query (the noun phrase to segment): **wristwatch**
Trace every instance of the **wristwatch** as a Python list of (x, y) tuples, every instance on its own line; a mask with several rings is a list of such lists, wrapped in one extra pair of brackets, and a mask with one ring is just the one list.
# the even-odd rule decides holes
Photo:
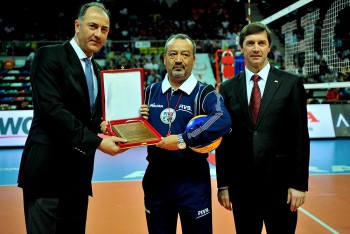
[(177, 145), (179, 149), (185, 149), (186, 148), (186, 144), (183, 139), (182, 136), (182, 134), (178, 134)]

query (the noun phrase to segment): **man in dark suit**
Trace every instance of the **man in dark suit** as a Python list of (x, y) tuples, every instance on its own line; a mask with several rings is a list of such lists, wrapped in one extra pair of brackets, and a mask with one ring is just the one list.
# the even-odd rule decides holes
[[(308, 189), (309, 163), (309, 139), (307, 121), (306, 96), (303, 84), (302, 78), (270, 66), (267, 57), (271, 47), (271, 32), (266, 26), (258, 22), (248, 24), (242, 29), (239, 39), (241, 51), (244, 55), (246, 65), (245, 71), (220, 84), (220, 92), (224, 99), (225, 105), (230, 113), (232, 121), (232, 130), (230, 134), (224, 137), (222, 143), (216, 151), (216, 161), (218, 192), (218, 200), (223, 207), (233, 211), (236, 230), (239, 234), (254, 234), (261, 233), (264, 224), (268, 234), (289, 234), (295, 232), (297, 221), (297, 210), (305, 201), (305, 194)], [(249, 107), (255, 102), (260, 104), (251, 108), (258, 111), (256, 121)], [(254, 81), (250, 79), (254, 74), (258, 75), (256, 79), (256, 86), (254, 89)], [(257, 97), (251, 99), (251, 95)]]
[[(94, 159), (96, 149), (113, 156), (123, 151), (115, 143), (124, 139), (113, 137), (100, 138), (97, 133), (99, 132), (102, 114), (99, 71), (101, 67), (94, 61), (93, 54), (100, 50), (105, 43), (110, 27), (109, 12), (101, 3), (94, 2), (83, 4), (75, 21), (75, 35), (73, 39), (60, 45), (44, 46), (37, 50), (31, 68), (31, 83), (33, 91), (34, 115), (28, 137), (23, 152), (18, 178), (18, 186), (23, 189), (24, 207), (27, 233), (71, 233), (80, 234), (85, 233), (85, 229), (89, 195), (92, 196), (92, 188), (91, 183)], [(91, 61), (88, 66), (94, 71), (93, 75), (92, 102), (90, 101), (87, 83), (84, 71), (89, 69), (85, 67), (84, 57)]]

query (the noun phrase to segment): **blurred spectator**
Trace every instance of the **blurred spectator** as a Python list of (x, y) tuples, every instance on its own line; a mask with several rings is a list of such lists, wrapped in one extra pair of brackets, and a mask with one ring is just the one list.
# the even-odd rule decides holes
[(141, 67), (138, 59), (137, 56), (133, 54), (131, 57), (130, 62), (129, 60), (130, 68), (138, 68), (142, 67), (142, 65)]
[(332, 88), (328, 90), (327, 89), (326, 96), (326, 100), (329, 101), (338, 101), (340, 99), (340, 95), (339, 88)]
[(341, 68), (341, 69), (338, 75), (339, 81), (350, 81), (349, 76), (350, 78), (350, 71), (345, 67)]
[(167, 72), (165, 66), (164, 67), (163, 56), (165, 54), (161, 54), (159, 55), (158, 64), (158, 72), (160, 75), (162, 80), (163, 76), (164, 78)]
[(282, 60), (282, 54), (277, 48), (274, 44), (271, 48), (270, 54), (274, 55), (273, 56), (273, 61), (274, 65), (276, 65), (281, 66)]
[(114, 58), (109, 58), (111, 59), (107, 59), (106, 62), (106, 66), (103, 68), (106, 70), (113, 70), (117, 69), (117, 66)]
[(144, 64), (144, 67), (143, 65), (144, 69), (151, 70), (156, 70), (158, 73), (159, 69), (159, 66), (157, 62), (155, 57), (152, 57), (150, 62), (146, 62), (148, 63)]
[(30, 71), (30, 67), (35, 55), (35, 49), (32, 49), (27, 58), (26, 59), (24, 69), (28, 70), (29, 71)]
[(31, 63), (33, 61), (35, 53), (35, 50), (33, 49), (28, 56), (26, 60), (27, 61)]
[(151, 69), (150, 72), (147, 77), (147, 82), (146, 84), (147, 86), (153, 83), (155, 83), (161, 80), (161, 77), (157, 70)]
[(117, 69), (127, 69), (131, 68), (129, 60), (128, 61), (126, 57), (121, 57), (117, 65)]
[(104, 48), (105, 46), (105, 53), (108, 54), (112, 51), (112, 41), (109, 37), (107, 40), (106, 38), (106, 42)]
[(346, 100), (350, 100), (350, 87), (345, 87), (343, 91), (343, 99)]
[(139, 60), (140, 62), (140, 64), (141, 67), (146, 68), (144, 67), (145, 65), (145, 64), (149, 63), (149, 59), (145, 56), (147, 55), (142, 56)]
[(147, 58), (146, 57), (145, 53), (141, 53), (138, 59), (139, 64), (143, 65), (142, 66), (143, 68), (143, 66), (146, 62), (143, 60)]
[(329, 70), (327, 64), (325, 60), (321, 59), (319, 62), (319, 74), (318, 78), (320, 83), (324, 83), (325, 81), (326, 74), (330, 71)]
[(4, 69), (7, 70), (12, 70), (14, 68), (15, 64), (15, 60), (11, 59), (8, 59), (4, 61)]
[(334, 66), (328, 66), (328, 73), (326, 74), (326, 78), (327, 82), (337, 82), (338, 80), (338, 72), (332, 67)]
[(312, 89), (307, 89), (305, 90), (306, 94), (307, 102), (309, 104), (317, 104), (321, 103), (314, 97), (314, 90)]
[(106, 60), (114, 59), (116, 62), (117, 57), (116, 53), (113, 51), (109, 51), (111, 52), (107, 53), (105, 57), (106, 57)]
[(123, 52), (125, 57), (126, 57), (127, 60), (130, 60), (132, 56), (132, 52), (131, 51), (130, 46), (128, 46), (124, 49), (126, 50)]

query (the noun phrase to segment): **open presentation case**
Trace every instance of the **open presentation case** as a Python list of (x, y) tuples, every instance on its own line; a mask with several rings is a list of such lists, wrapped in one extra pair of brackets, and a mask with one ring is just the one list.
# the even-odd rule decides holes
[(130, 148), (155, 144), (161, 140), (161, 135), (149, 124), (147, 120), (142, 117), (140, 113), (140, 108), (144, 100), (144, 75), (143, 68), (135, 68), (131, 69), (109, 70), (101, 70), (102, 107), (104, 120), (108, 122), (107, 129), (110, 135), (121, 137), (128, 139), (128, 142), (118, 142), (118, 146), (121, 148)]

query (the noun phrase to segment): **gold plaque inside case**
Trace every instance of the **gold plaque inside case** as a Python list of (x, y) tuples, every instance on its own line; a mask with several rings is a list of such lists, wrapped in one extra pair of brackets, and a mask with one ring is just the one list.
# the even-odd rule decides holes
[(156, 140), (158, 139), (156, 135), (141, 121), (137, 121), (137, 122), (128, 123), (112, 125), (112, 129), (116, 136), (120, 137), (125, 138), (128, 140), (125, 144), (140, 142), (147, 142), (152, 140)]

